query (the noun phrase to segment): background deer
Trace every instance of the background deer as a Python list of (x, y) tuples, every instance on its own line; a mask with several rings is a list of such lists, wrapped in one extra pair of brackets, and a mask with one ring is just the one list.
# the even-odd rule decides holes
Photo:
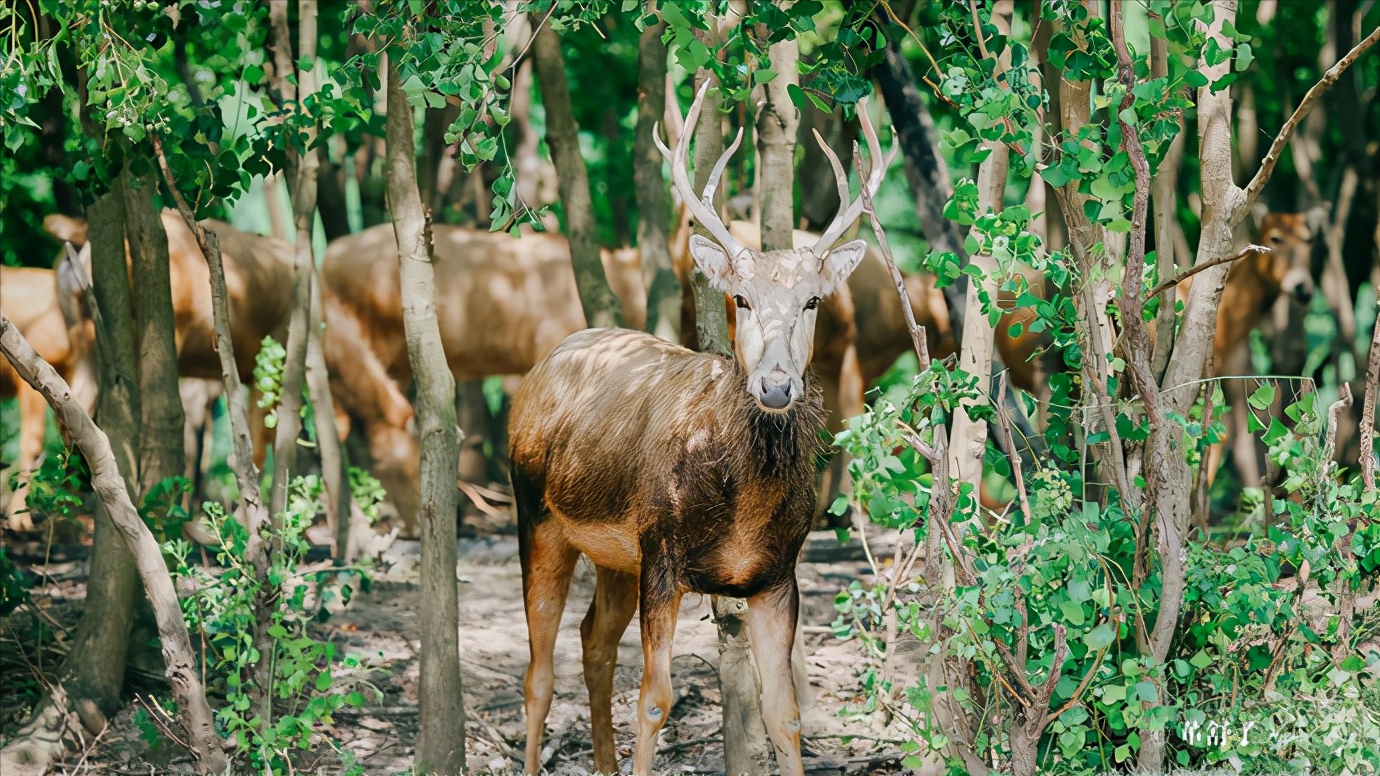
[[(436, 297), (446, 358), (457, 381), (525, 373), (568, 335), (587, 326), (575, 283), (568, 240), (560, 235), (528, 234), (519, 239), (479, 229), (434, 225)], [(390, 495), (401, 520), (403, 535), (410, 535), (420, 479), (416, 441), (407, 427), (413, 413), (404, 393), (411, 380), (403, 326), (398, 254), (392, 224), (382, 224), (330, 243), (322, 267), (327, 328), (324, 345), (328, 363), (342, 366), (329, 369), (337, 410), (360, 424), (375, 465), (374, 472)], [(646, 317), (646, 297), (637, 250), (604, 251), (605, 274), (622, 302), (625, 324), (640, 329)]]
[[(291, 246), (277, 239), (243, 232), (221, 221), (208, 220), (203, 223), (218, 234), (224, 258), (228, 292), (230, 296), (232, 333), (236, 360), (242, 380), (251, 385), (255, 361), (265, 335), (285, 342), (293, 274)], [(220, 381), (220, 366), (214, 347), (209, 268), (191, 232), (175, 211), (166, 209), (160, 215), (168, 240), (173, 309), (179, 374), (184, 378)], [(55, 214), (45, 217), (44, 226), (51, 236), (79, 247), (86, 245), (87, 225), (83, 219)], [(255, 461), (261, 467), (273, 434), (263, 428), (263, 411), (253, 402), (249, 405), (255, 433)], [(189, 421), (205, 416), (206, 390), (183, 391)], [(85, 265), (75, 270), (90, 277), (89, 248), (78, 253)]]
[[(88, 356), (94, 335), (93, 326), (78, 313), (80, 290), (55, 270), (0, 266), (0, 307), (30, 344), (73, 388), (80, 403), (89, 412), (94, 403), (96, 385)], [(10, 529), (32, 530), (32, 519), (27, 511), (28, 475), (42, 455), (46, 427), (47, 405), (42, 396), (16, 374), (8, 362), (0, 358), (0, 399), (19, 397), (19, 454), (14, 463), (15, 485), (6, 507)], [(64, 266), (63, 273), (71, 270)]]
[[(1283, 296), (1304, 306), (1311, 300), (1315, 287), (1311, 269), (1313, 231), (1308, 213), (1266, 213), (1258, 221), (1258, 242), (1272, 249), (1267, 252), (1253, 251), (1234, 263), (1227, 276), (1217, 316), (1210, 374), (1217, 377), (1237, 377), (1252, 374), (1250, 332), (1267, 321), (1276, 302)], [(1222, 380), (1224, 398), (1230, 407), (1226, 439), (1210, 448), (1204, 463), (1209, 483), (1214, 479), (1228, 444), (1233, 452), (1233, 463), (1244, 485), (1257, 488), (1262, 482), (1256, 439), (1248, 430), (1247, 381), (1237, 379)], [(1179, 298), (1185, 298), (1194, 278), (1188, 278), (1178, 285)]]
[[(747, 626), (763, 685), (763, 716), (783, 774), (801, 774), (799, 715), (789, 660), (797, 615), (796, 557), (814, 518), (814, 459), (823, 422), (820, 391), (807, 377), (819, 301), (844, 281), (863, 258), (867, 245), (859, 240), (833, 246), (864, 208), (861, 198), (842, 209), (829, 229), (809, 248), (759, 252), (741, 245), (709, 205), (717, 173), (702, 196), (693, 190), (688, 170), (689, 131), (672, 152), (657, 142), (670, 163), (675, 186), (696, 220), (714, 237), (691, 236), (690, 254), (715, 287), (734, 298), (738, 311), (734, 359), (697, 353), (647, 334), (617, 329), (589, 330), (572, 335), (530, 372), (514, 396), (509, 433), (531, 658), (524, 686), (528, 724), (525, 770), (537, 774), (544, 723), (552, 699), (554, 642), (576, 560), (582, 552), (597, 565), (595, 600), (582, 625), (585, 676), (590, 698), (596, 771), (617, 772), (611, 717), (611, 694), (617, 644), (635, 609), (640, 611), (645, 671), (638, 707), (633, 773), (651, 773), (657, 734), (671, 710), (670, 656), (680, 598), (686, 591), (748, 598)], [(874, 165), (864, 185), (875, 193), (886, 168), (875, 133), (864, 116), (863, 128)], [(708, 82), (686, 117), (686, 127), (695, 127)], [(741, 141), (741, 131), (715, 168), (721, 170)]]

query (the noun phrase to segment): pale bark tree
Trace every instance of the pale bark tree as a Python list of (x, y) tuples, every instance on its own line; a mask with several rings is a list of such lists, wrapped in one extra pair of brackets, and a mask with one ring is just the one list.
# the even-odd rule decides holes
[(455, 384), (444, 354), (437, 316), (429, 216), (421, 200), (415, 177), (415, 121), (402, 84), (397, 62), (392, 61), (387, 74), (388, 101), (386, 175), (388, 198), (401, 262), (400, 279), (406, 341), (416, 387), (416, 417), (421, 453), (421, 498), (418, 514), (421, 531), (421, 607), (428, 615), (422, 620), (419, 695), (420, 730), (417, 743), (416, 770), (446, 776), (465, 770), (465, 720), (459, 658), (456, 513), (459, 495), (456, 481), (460, 435), (455, 416)]
[(578, 128), (573, 115), (559, 36), (537, 16), (533, 23), (540, 26), (532, 43), (536, 74), (546, 114), (546, 138), (556, 170), (577, 285), (586, 320), (591, 327), (621, 326), (623, 322), (620, 305), (605, 276), (594, 223), (593, 206), (586, 167), (580, 152)]
[[(644, 282), (648, 292), (646, 330), (668, 341), (679, 342), (681, 288), (671, 264), (669, 249), (669, 195), (662, 172), (663, 161), (654, 141), (657, 124), (666, 111), (667, 48), (661, 37), (667, 24), (660, 21), (643, 29), (640, 37), (638, 107), (633, 163), (638, 215), (637, 243), (641, 251)], [(645, 6), (646, 13), (654, 14), (656, 9), (654, 1)]]

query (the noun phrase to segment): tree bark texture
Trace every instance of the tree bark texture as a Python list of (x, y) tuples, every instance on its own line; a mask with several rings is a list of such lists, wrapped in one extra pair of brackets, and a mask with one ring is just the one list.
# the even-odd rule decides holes
[(131, 179), (124, 185), (126, 231), (129, 244), (132, 277), (139, 279), (132, 285), (134, 318), (138, 356), (140, 426), (138, 430), (139, 456), (134, 492), (140, 500), (163, 479), (182, 475), (186, 464), (184, 443), (185, 419), (179, 382), (167, 236), (154, 197), (156, 185), (152, 180)]
[[(661, 38), (666, 26), (663, 21), (644, 29), (640, 37), (638, 107), (633, 157), (634, 177), (638, 215), (637, 244), (641, 251), (644, 282), (648, 292), (646, 330), (668, 341), (679, 342), (681, 288), (672, 266), (669, 250), (670, 200), (663, 174), (663, 160), (653, 140), (658, 122), (666, 111), (667, 48)], [(655, 13), (655, 3), (648, 3), (647, 13)]]
[[(707, 278), (695, 267), (691, 272), (695, 311), (696, 349), (702, 352), (731, 356), (733, 351), (728, 332), (727, 315), (723, 293), (711, 286)], [(703, 191), (714, 166), (725, 149), (722, 132), (721, 95), (718, 89), (712, 87), (704, 97), (697, 127), (685, 127), (683, 131), (694, 131), (694, 184), (697, 191)], [(702, 69), (695, 75), (695, 87), (697, 91), (705, 79), (715, 77), (708, 71)], [(713, 207), (722, 212), (723, 193), (721, 189), (713, 193)], [(695, 232), (708, 237), (708, 233), (697, 223)]]
[(587, 323), (592, 327), (622, 326), (621, 304), (612, 292), (604, 272), (594, 221), (592, 201), (586, 167), (580, 151), (577, 125), (573, 116), (559, 37), (548, 25), (542, 25), (533, 42), (536, 74), (546, 114), (546, 138), (557, 173), (559, 190), (565, 217), (577, 287)]
[[(85, 607), (70, 650), (59, 672), (60, 680), (40, 702), (33, 717), (0, 755), (0, 767), (9, 762), (51, 763), (65, 752), (64, 738), (74, 739), (84, 724), (86, 737), (99, 733), (105, 718), (118, 711), (134, 614), (137, 572), (133, 557), (120, 539), (108, 513), (99, 502), (94, 515), (94, 536)], [(137, 472), (139, 429), (138, 386), (132, 309), (123, 247), (125, 222), (123, 193), (125, 176), (118, 177), (110, 190), (88, 209), (92, 271), (98, 303), (102, 294), (116, 324), (111, 332), (98, 331), (96, 339), (99, 391), (96, 411), (119, 442), (112, 453), (123, 471)]]
[[(422, 623), (419, 700), (421, 727), (417, 741), (416, 770), (421, 773), (458, 774), (465, 770), (465, 721), (459, 657), (456, 520), (458, 501), (457, 475), (460, 437), (455, 414), (455, 383), (443, 351), (434, 292), (434, 271), (429, 219), (416, 184), (414, 121), (396, 61), (391, 63), (387, 75), (388, 91), (386, 183), (400, 259), (400, 283), (406, 341), (416, 389), (416, 416), (421, 453), (421, 500), (418, 515), (421, 531), (421, 609), (428, 614)], [(596, 245), (594, 262), (600, 261)]]
[[(67, 442), (81, 451), (90, 468), (92, 485), (127, 552), (132, 554), (157, 619), (166, 672), (198, 771), (204, 774), (223, 774), (227, 765), (200, 680), (177, 594), (156, 540), (139, 515), (130, 496), (127, 481), (122, 476), (108, 438), (72, 398), (70, 386), (36, 354), (6, 317), (0, 314), (0, 349), (21, 377), (43, 394), (55, 413)], [(111, 664), (102, 662), (98, 667), (119, 678), (123, 672)], [(94, 661), (103, 646), (96, 642), (97, 649), (84, 657), (88, 664)], [(121, 256), (119, 267), (123, 276), (124, 264)], [(127, 640), (127, 623), (122, 640)]]

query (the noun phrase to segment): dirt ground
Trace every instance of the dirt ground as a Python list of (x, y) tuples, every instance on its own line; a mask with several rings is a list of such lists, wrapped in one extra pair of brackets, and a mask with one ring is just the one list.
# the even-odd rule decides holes
[[(369, 593), (357, 593), (348, 607), (322, 625), (322, 635), (364, 661), (353, 676), (338, 675), (338, 681), (365, 680), (382, 691), (382, 702), (337, 714), (335, 736), (370, 774), (411, 774), (418, 723), (417, 708), (419, 589), (416, 580), (417, 543), (399, 541), (385, 555), (386, 566)], [(462, 539), (459, 567), (462, 666), (468, 723), (467, 750), (470, 771), (504, 773), (520, 769), (525, 735), (522, 680), (527, 663), (527, 643), (515, 536)], [(801, 564), (800, 575), (810, 681), (816, 700), (805, 718), (807, 772), (813, 774), (898, 773), (902, 732), (897, 723), (885, 726), (878, 715), (842, 717), (840, 710), (861, 705), (857, 676), (862, 665), (858, 644), (838, 641), (829, 631), (835, 593), (863, 575), (865, 560)], [(718, 644), (707, 597), (686, 596), (677, 628), (673, 665), (676, 701), (661, 738), (656, 770), (660, 773), (723, 773), (723, 758), (717, 674)], [(556, 695), (548, 722), (544, 756), (549, 772), (563, 776), (588, 773), (592, 765), (586, 693), (581, 672), (579, 623), (591, 600), (594, 580), (593, 566), (581, 559), (558, 639)], [(73, 754), (63, 773), (145, 773), (185, 769), (179, 757), (161, 758), (142, 741), (130, 707), (117, 716), (96, 744)], [(636, 619), (621, 640), (614, 699), (615, 735), (623, 758), (630, 757), (634, 734), (632, 719), (641, 673), (641, 650)], [(73, 622), (79, 613), (84, 560), (65, 559), (34, 570), (51, 572), (58, 578), (33, 592), (38, 600), (48, 600), (55, 620)], [(316, 762), (304, 761), (298, 772), (338, 773), (338, 758), (326, 750)], [(831, 532), (813, 538), (814, 545), (839, 547)], [(14, 719), (6, 717), (3, 730), (13, 732)]]

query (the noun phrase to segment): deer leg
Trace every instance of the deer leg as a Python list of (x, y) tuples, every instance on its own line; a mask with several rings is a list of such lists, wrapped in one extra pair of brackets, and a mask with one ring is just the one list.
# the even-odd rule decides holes
[(524, 683), (527, 736), (524, 773), (536, 775), (541, 771), (541, 747), (545, 721), (550, 709), (554, 688), (554, 648), (578, 552), (565, 541), (557, 524), (548, 518), (545, 522), (520, 530), (524, 603), (529, 632), (530, 660)]
[(1259, 487), (1262, 483), (1257, 456), (1255, 436), (1249, 432), (1248, 416), (1249, 412), (1244, 395), (1237, 401), (1233, 401), (1229, 423), (1235, 468), (1241, 478), (1243, 487)]
[(618, 771), (618, 761), (614, 741), (611, 709), (613, 682), (617, 661), (619, 642), (637, 608), (638, 579), (633, 575), (598, 567), (594, 599), (581, 625), (584, 675), (590, 701), (592, 738), (595, 772), (615, 775)]
[(798, 612), (798, 585), (792, 576), (787, 583), (749, 598), (746, 620), (751, 648), (758, 668), (762, 689), (762, 717), (774, 747), (778, 766), (782, 776), (802, 776), (803, 768), (800, 750), (801, 722), (792, 675), (791, 654)]
[[(679, 610), (681, 595), (679, 588), (663, 577), (658, 578), (644, 571), (640, 592), (641, 633), (644, 653), (644, 672), (640, 692), (637, 716), (637, 737), (635, 745), (633, 775), (638, 776), (650, 776), (655, 757), (658, 733), (668, 717), (672, 703), (671, 662), (675, 628)], [(648, 567), (644, 554), (644, 570)]]

